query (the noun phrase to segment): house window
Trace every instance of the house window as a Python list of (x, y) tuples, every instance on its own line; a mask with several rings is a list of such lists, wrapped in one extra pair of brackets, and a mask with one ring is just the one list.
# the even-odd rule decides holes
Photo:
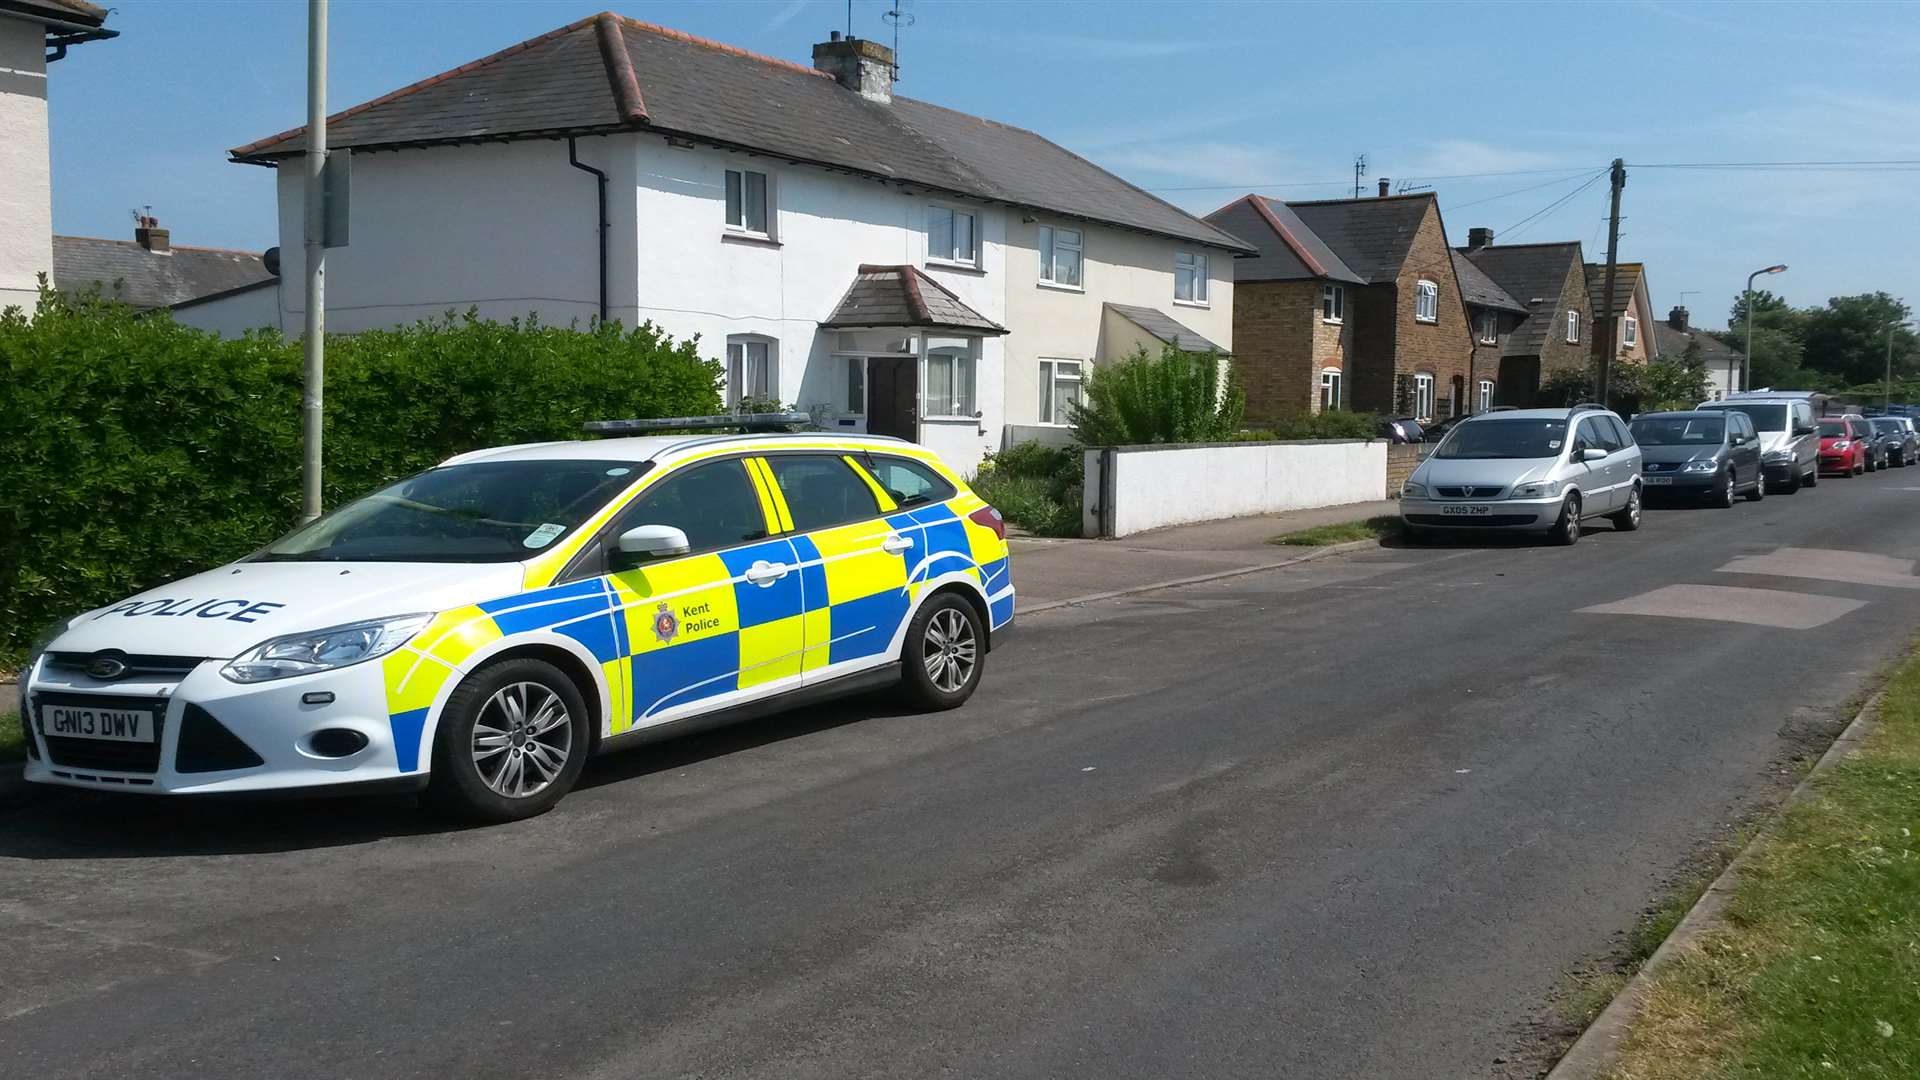
[(1079, 360), (1040, 360), (1039, 407), (1038, 418), (1040, 423), (1062, 425), (1072, 423), (1073, 406), (1081, 402), (1082, 364)]
[(1478, 339), (1481, 344), (1492, 345), (1497, 343), (1497, 332), (1498, 326), (1496, 313), (1489, 311), (1481, 314), (1478, 320)]
[(1040, 280), (1060, 286), (1078, 288), (1082, 286), (1082, 233), (1078, 230), (1042, 225), (1039, 229)]
[(1208, 303), (1207, 290), (1208, 260), (1204, 254), (1177, 252), (1175, 267), (1175, 301), (1195, 304), (1204, 304)]
[(1581, 317), (1579, 312), (1571, 310), (1566, 313), (1566, 343), (1578, 343), (1580, 339)]
[(729, 407), (737, 407), (746, 401), (763, 402), (776, 401), (778, 396), (777, 377), (777, 347), (772, 339), (753, 335), (735, 335), (729, 337), (727, 347), (728, 365), (727, 399)]
[(1483, 379), (1478, 381), (1477, 388), (1478, 405), (1476, 411), (1485, 412), (1491, 409), (1493, 404), (1495, 384), (1493, 380)]
[(1320, 377), (1320, 408), (1322, 412), (1341, 408), (1342, 370), (1335, 368), (1322, 369)]
[(1416, 287), (1416, 317), (1418, 321), (1432, 323), (1437, 321), (1438, 299), (1438, 288), (1435, 282), (1420, 280)]
[(767, 175), (759, 172), (729, 169), (726, 173), (726, 221), (728, 228), (761, 236), (769, 236), (769, 188)]
[(1322, 295), (1323, 321), (1336, 324), (1343, 322), (1344, 306), (1344, 288), (1339, 285), (1328, 284), (1323, 286)]
[(1414, 378), (1415, 401), (1414, 406), (1414, 415), (1417, 420), (1426, 420), (1433, 417), (1435, 402), (1435, 380), (1432, 374), (1417, 374)]
[(1624, 320), (1623, 341), (1626, 346), (1634, 346), (1638, 344), (1638, 321), (1635, 317), (1627, 316)]
[(978, 342), (967, 339), (947, 339), (929, 338), (926, 363), (927, 378), (926, 397), (927, 415), (934, 417), (973, 417), (975, 412), (975, 389), (976, 367), (974, 350)]
[(972, 212), (939, 206), (929, 206), (927, 220), (928, 260), (974, 266), (977, 262), (976, 231), (976, 216)]
[(846, 371), (843, 383), (845, 393), (843, 405), (844, 412), (849, 415), (860, 416), (866, 413), (865, 359), (860, 357), (845, 357)]

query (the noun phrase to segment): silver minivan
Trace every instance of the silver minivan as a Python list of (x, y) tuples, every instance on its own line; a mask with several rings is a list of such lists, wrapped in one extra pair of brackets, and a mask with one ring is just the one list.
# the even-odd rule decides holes
[(1729, 410), (1742, 412), (1751, 419), (1760, 439), (1762, 464), (1770, 493), (1793, 493), (1802, 486), (1813, 487), (1819, 482), (1819, 438), (1815, 419), (1826, 396), (1813, 391), (1755, 391), (1732, 394), (1721, 400), (1700, 403), (1698, 410)]
[(1401, 491), (1401, 521), (1411, 536), (1442, 530), (1505, 530), (1543, 533), (1556, 544), (1575, 544), (1585, 521), (1606, 517), (1622, 532), (1637, 529), (1641, 522), (1643, 458), (1629, 430), (1617, 415), (1598, 406), (1489, 412), (1460, 423), (1413, 472)]

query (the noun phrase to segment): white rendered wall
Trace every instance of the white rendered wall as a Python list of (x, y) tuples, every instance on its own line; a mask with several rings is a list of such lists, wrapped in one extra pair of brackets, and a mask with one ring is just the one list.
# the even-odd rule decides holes
[[(1101, 536), (1099, 508), (1101, 498), (1111, 496), (1112, 537), (1175, 524), (1381, 500), (1386, 497), (1386, 443), (1381, 441), (1316, 441), (1224, 444), (1159, 448), (1120, 448), (1109, 456), (1100, 449), (1087, 450), (1083, 522), (1088, 536)], [(1101, 462), (1110, 461), (1114, 474), (1109, 484), (1100, 474)]]
[(52, 222), (47, 98), (48, 84), (44, 53), (44, 32), (40, 24), (0, 17), (0, 309), (17, 305), (31, 312), (37, 300), (37, 274), (52, 272)]
[(224, 337), (240, 337), (250, 330), (269, 327), (278, 328), (281, 324), (279, 306), (280, 284), (274, 283), (173, 309), (172, 318), (180, 324), (214, 332)]

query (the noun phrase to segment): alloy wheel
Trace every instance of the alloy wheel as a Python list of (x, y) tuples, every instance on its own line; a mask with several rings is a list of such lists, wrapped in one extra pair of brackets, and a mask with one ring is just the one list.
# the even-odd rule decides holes
[(977, 640), (971, 624), (956, 608), (946, 608), (934, 613), (925, 630), (923, 648), (923, 660), (929, 678), (936, 688), (944, 693), (955, 693), (965, 686), (972, 676), (977, 660)]
[(547, 788), (561, 774), (573, 752), (573, 722), (565, 702), (552, 690), (537, 682), (515, 682), (496, 691), (482, 707), (473, 726), (471, 756), (481, 780), (495, 793), (514, 799), (530, 797)]

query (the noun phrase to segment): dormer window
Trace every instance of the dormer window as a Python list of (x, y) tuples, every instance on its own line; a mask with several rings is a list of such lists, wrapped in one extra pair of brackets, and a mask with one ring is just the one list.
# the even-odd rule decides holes
[(1497, 344), (1498, 323), (1496, 314), (1490, 311), (1486, 311), (1481, 313), (1478, 319), (1478, 328), (1477, 335), (1479, 343), (1485, 345)]

